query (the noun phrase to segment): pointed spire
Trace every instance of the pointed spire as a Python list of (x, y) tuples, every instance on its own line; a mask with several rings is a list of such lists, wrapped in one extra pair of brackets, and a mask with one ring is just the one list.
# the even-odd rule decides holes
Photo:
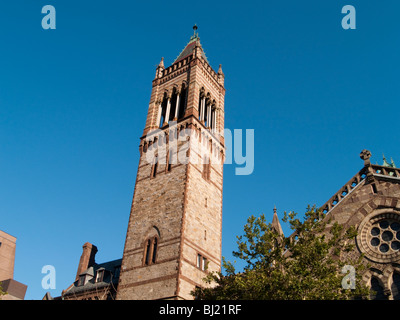
[(279, 219), (277, 215), (277, 210), (275, 205), (274, 208), (274, 213), (272, 223), (272, 227), (278, 234), (279, 235), (283, 235), (283, 231), (279, 221)]
[(164, 68), (164, 57), (162, 57), (160, 62), (158, 66), (159, 67)]
[(224, 73), (223, 73), (221, 64), (220, 63), (217, 75), (218, 83), (222, 85), (223, 87), (224, 83)]
[(396, 168), (395, 164), (392, 158), (391, 159), (391, 166), (392, 168)]
[(382, 166), (384, 166), (389, 167), (389, 163), (387, 162), (384, 153), (383, 155), (383, 162)]
[(218, 75), (224, 75), (223, 71), (222, 70), (222, 66), (223, 65), (219, 64)]
[(163, 74), (163, 70), (165, 69), (164, 64), (164, 59), (162, 56), (161, 60), (156, 69), (156, 73), (155, 78), (161, 78)]

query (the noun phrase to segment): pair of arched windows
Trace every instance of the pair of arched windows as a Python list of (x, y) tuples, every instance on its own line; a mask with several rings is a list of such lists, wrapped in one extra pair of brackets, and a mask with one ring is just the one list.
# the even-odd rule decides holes
[(145, 246), (144, 257), (144, 265), (150, 265), (156, 263), (157, 257), (158, 241), (158, 237), (156, 236), (146, 240)]
[(143, 265), (146, 266), (153, 264), (157, 262), (157, 257), (159, 245), (160, 234), (159, 229), (155, 226), (153, 226), (149, 231), (147, 234), (146, 241), (145, 239), (144, 246)]
[[(158, 170), (158, 166), (159, 158), (157, 154), (154, 158), (153, 163), (151, 167), (150, 178), (155, 178), (157, 175)], [(170, 172), (172, 168), (172, 162), (173, 153), (170, 151), (169, 150), (167, 154), (166, 161), (165, 172)]]
[(187, 103), (187, 89), (184, 84), (179, 90), (178, 87), (173, 87), (171, 95), (165, 92), (162, 100), (160, 106), (158, 121), (158, 126), (162, 127), (171, 121), (176, 120), (176, 121), (180, 119), (184, 116)]
[(198, 104), (199, 117), (198, 119), (202, 122), (203, 122), (206, 127), (212, 129), (216, 129), (217, 124), (217, 120), (216, 101), (212, 99), (210, 94), (205, 94), (204, 88), (201, 89), (199, 96), (199, 106)]
[[(388, 298), (387, 294), (390, 292), (385, 293), (385, 291), (384, 287), (378, 277), (372, 276), (370, 286), (371, 284), (371, 291), (370, 298), (373, 300), (384, 300), (388, 299)], [(390, 289), (393, 301), (394, 300), (400, 300), (400, 274), (395, 272), (392, 276), (391, 286)]]

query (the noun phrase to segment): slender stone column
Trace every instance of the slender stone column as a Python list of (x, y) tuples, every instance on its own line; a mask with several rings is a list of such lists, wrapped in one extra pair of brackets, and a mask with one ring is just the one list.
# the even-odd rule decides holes
[(160, 127), (160, 123), (162, 112), (162, 102), (159, 103), (157, 118), (156, 122), (156, 126), (159, 127)]
[(200, 121), (204, 121), (205, 107), (205, 97), (203, 97), (201, 101), (201, 112)]
[(213, 131), (216, 131), (216, 127), (217, 121), (216, 122), (217, 115), (217, 111), (215, 108), (214, 111), (212, 113), (212, 122), (213, 120), (212, 124), (213, 123), (212, 127)]
[(170, 97), (167, 97), (167, 102), (166, 115), (164, 121), (164, 125), (169, 123), (170, 107)]
[(175, 111), (174, 121), (177, 121), (179, 113), (179, 108), (180, 96), (180, 92), (177, 93), (177, 98), (176, 102)]
[(210, 128), (211, 128), (211, 102), (207, 107), (207, 127)]

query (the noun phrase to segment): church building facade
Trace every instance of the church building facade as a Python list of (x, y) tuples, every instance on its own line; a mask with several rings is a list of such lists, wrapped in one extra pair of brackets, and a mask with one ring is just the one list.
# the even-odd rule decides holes
[[(362, 275), (363, 282), (372, 289), (370, 298), (375, 300), (400, 300), (400, 169), (396, 167), (392, 159), (389, 164), (384, 157), (382, 165), (370, 163), (371, 151), (363, 150), (360, 154), (360, 158), (364, 160), (364, 166), (327, 201), (320, 209), (324, 215), (324, 220), (329, 221), (326, 232), (336, 222), (346, 230), (350, 227), (355, 227), (357, 234), (354, 240), (354, 249), (348, 253), (343, 253), (342, 259), (363, 257), (363, 263), (366, 267), (366, 271)], [(283, 233), (275, 211), (272, 225), (279, 233)]]

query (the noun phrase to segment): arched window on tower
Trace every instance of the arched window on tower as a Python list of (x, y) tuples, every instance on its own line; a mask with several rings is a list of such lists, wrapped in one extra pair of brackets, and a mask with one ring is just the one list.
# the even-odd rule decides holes
[(157, 236), (147, 239), (147, 240), (145, 244), (144, 261), (144, 265), (150, 265), (156, 263), (157, 258), (158, 242), (158, 238)]
[(209, 157), (205, 156), (203, 158), (203, 167), (202, 176), (204, 179), (208, 181), (210, 178), (210, 172), (211, 170)]
[(184, 116), (186, 110), (187, 100), (187, 88), (186, 84), (183, 84), (181, 90), (180, 100), (179, 104), (178, 115), (178, 120), (182, 119)]
[(177, 89), (178, 88), (174, 87), (172, 92), (170, 104), (170, 108), (169, 117), (168, 121), (173, 121), (175, 117), (177, 108), (178, 98), (178, 94)]
[(153, 246), (152, 259), (152, 263), (155, 263), (156, 262), (157, 250), (157, 245), (158, 239), (156, 236), (153, 240)]
[(157, 258), (159, 242), (160, 235), (159, 231), (157, 227), (153, 226), (152, 230), (150, 231), (146, 240), (144, 244), (144, 248), (143, 265), (149, 265), (154, 264), (157, 262)]
[(155, 178), (157, 174), (158, 164), (158, 157), (156, 154), (154, 157), (153, 163), (151, 169), (151, 173), (150, 177), (153, 178)]
[(203, 119), (205, 127), (210, 127), (211, 119), (211, 98), (210, 93), (207, 93), (207, 94), (204, 105), (205, 107), (204, 112), (203, 110), (204, 115)]
[(394, 300), (400, 300), (400, 274), (396, 272), (394, 272), (392, 278), (392, 284), (391, 286), (392, 296)]
[(211, 108), (211, 112), (210, 127), (212, 131), (215, 131), (216, 129), (216, 125), (217, 121), (216, 116), (217, 116), (216, 105), (215, 100), (213, 100)]
[(158, 124), (159, 127), (162, 127), (166, 121), (166, 117), (167, 103), (167, 95), (165, 92), (163, 99), (161, 103), (161, 111), (160, 109), (161, 115), (160, 113), (159, 120), (160, 120)]
[(210, 106), (209, 101), (210, 100), (206, 99), (205, 104), (204, 119), (204, 123), (205, 127), (208, 127), (209, 125), (209, 115), (210, 117), (209, 110)]
[(170, 172), (172, 167), (172, 164), (177, 162), (175, 161), (174, 160), (174, 151), (172, 150), (168, 150), (167, 155), (166, 168), (166, 172)]
[(145, 256), (145, 265), (149, 265), (150, 259), (151, 244), (151, 240), (149, 238), (146, 243)]
[(371, 289), (370, 296), (371, 300), (385, 300), (386, 298), (384, 293), (384, 289), (379, 280), (377, 277), (373, 276), (371, 279)]
[(204, 88), (203, 87), (200, 91), (199, 98), (199, 103), (198, 107), (199, 113), (199, 118), (198, 116), (199, 121), (203, 122), (204, 121), (205, 111), (205, 100), (206, 100)]

